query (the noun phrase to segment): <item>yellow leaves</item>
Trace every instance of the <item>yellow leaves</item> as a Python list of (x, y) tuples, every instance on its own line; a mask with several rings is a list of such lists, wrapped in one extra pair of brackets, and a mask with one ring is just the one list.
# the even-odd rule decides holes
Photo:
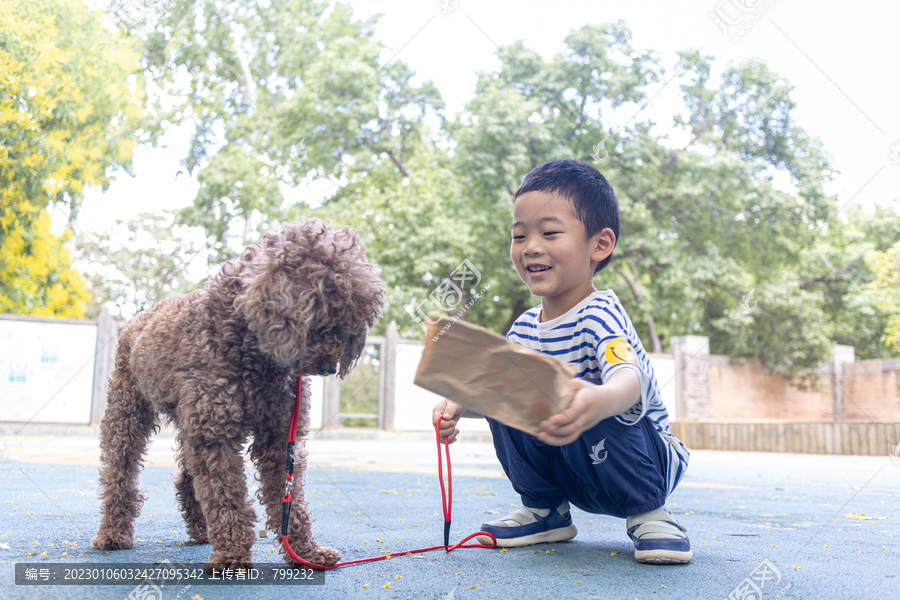
[[(8, 34), (0, 58), (0, 88), (5, 92), (0, 99), (0, 122), (7, 137), (5, 159), (0, 164), (0, 208), (8, 208), (11, 202), (25, 200), (30, 208), (43, 208), (62, 191), (78, 200), (86, 184), (108, 185), (113, 166), (126, 166), (131, 159), (136, 142), (134, 131), (143, 112), (144, 76), (139, 69), (138, 56), (130, 40), (103, 27), (99, 13), (80, 0), (56, 0), (50, 13), (42, 3), (1, 3), (0, 20)], [(0, 242), (6, 232), (0, 227)]]
[(900, 242), (896, 242), (893, 247), (884, 252), (875, 251), (866, 256), (865, 261), (869, 269), (875, 276), (875, 280), (870, 283), (865, 293), (873, 299), (877, 308), (890, 315), (882, 341), (895, 350), (900, 351), (900, 300), (897, 299), (900, 294)]
[(71, 266), (72, 260), (64, 244), (66, 237), (52, 235), (49, 212), (41, 211), (33, 219), (27, 214), (19, 214), (10, 219), (8, 208), (0, 203), (0, 225), (7, 224), (0, 231), (0, 239), (4, 242), (0, 246), (0, 312), (41, 316), (52, 316), (82, 318), (85, 313), (85, 304), (89, 297), (86, 285), (80, 274)]
[(850, 512), (844, 515), (843, 514), (843, 518), (860, 520), (883, 520), (887, 517), (871, 517), (867, 516), (863, 513)]

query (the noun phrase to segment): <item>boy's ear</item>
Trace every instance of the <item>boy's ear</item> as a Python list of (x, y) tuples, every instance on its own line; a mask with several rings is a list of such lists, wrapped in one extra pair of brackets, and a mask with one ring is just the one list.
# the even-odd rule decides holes
[(592, 251), (591, 260), (602, 261), (612, 253), (616, 244), (616, 237), (613, 231), (609, 228), (605, 228), (594, 237), (596, 241)]

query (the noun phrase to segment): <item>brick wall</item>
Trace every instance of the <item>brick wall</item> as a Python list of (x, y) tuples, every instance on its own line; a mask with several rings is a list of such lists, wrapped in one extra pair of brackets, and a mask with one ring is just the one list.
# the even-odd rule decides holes
[[(764, 374), (761, 365), (750, 361), (740, 364), (729, 364), (728, 357), (712, 355), (709, 362), (709, 390), (712, 419), (774, 419), (797, 420), (831, 420), (833, 416), (833, 397), (829, 379), (817, 392), (802, 391), (788, 384), (783, 376)], [(879, 420), (900, 422), (900, 359), (859, 361), (843, 365), (843, 383), (845, 420)], [(822, 367), (828, 379), (833, 377), (833, 368), (829, 365)]]
[(844, 393), (844, 409), (846, 420), (891, 420), (900, 421), (900, 359), (870, 360), (844, 364), (844, 376), (842, 388)]
[(742, 364), (729, 364), (728, 357), (712, 355), (709, 370), (710, 400), (713, 419), (763, 419), (830, 420), (833, 416), (833, 404), (830, 387), (822, 387), (816, 392), (804, 392), (790, 385), (783, 376), (766, 374), (758, 363), (747, 361)]

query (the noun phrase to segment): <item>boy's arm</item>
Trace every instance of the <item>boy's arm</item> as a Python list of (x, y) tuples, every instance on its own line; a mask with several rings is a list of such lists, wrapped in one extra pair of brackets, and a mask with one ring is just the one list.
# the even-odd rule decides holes
[(536, 437), (550, 446), (560, 446), (572, 443), (586, 431), (605, 419), (623, 413), (641, 399), (641, 386), (640, 377), (633, 368), (621, 368), (613, 372), (603, 385), (598, 385), (579, 379), (573, 379), (574, 393), (569, 403), (562, 411), (541, 423), (542, 432)]

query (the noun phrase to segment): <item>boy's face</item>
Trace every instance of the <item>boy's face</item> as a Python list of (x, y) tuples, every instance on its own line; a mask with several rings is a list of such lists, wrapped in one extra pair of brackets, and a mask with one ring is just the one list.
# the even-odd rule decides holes
[[(518, 197), (514, 205), (510, 256), (519, 275), (533, 294), (551, 302), (567, 300), (574, 306), (581, 299), (573, 297), (590, 289), (595, 269), (599, 261), (612, 252), (612, 247), (606, 248), (601, 240), (610, 237), (611, 230), (606, 229), (586, 241), (584, 225), (577, 216), (572, 202), (564, 197), (539, 191), (530, 191)], [(616, 240), (613, 234), (612, 243)]]

